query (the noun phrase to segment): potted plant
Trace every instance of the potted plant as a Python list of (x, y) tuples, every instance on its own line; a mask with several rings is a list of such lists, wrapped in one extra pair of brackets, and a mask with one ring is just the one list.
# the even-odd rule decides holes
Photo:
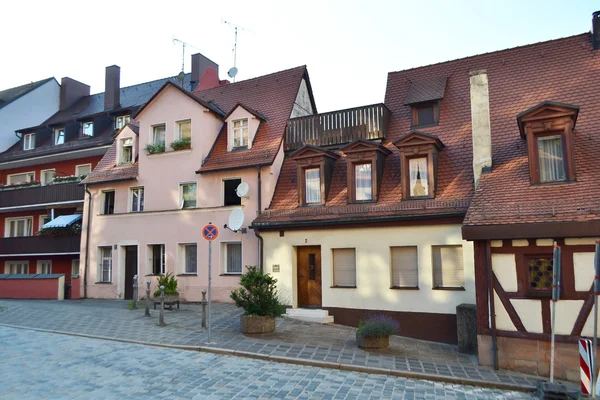
[(384, 315), (375, 315), (361, 320), (356, 333), (356, 337), (357, 343), (359, 348), (378, 349), (389, 347), (389, 336), (393, 334), (398, 334), (400, 329), (399, 323), (392, 318)]
[(242, 333), (255, 334), (273, 332), (275, 329), (275, 318), (283, 314), (285, 309), (281, 303), (277, 291), (276, 284), (277, 280), (270, 275), (262, 272), (255, 266), (249, 266), (246, 273), (240, 276), (240, 282), (241, 288), (232, 291), (230, 296), (238, 307), (243, 308), (245, 312), (240, 318), (240, 324)]
[(148, 144), (147, 146), (146, 144), (145, 150), (148, 154), (152, 154), (161, 153), (165, 152), (165, 147), (164, 145), (156, 144)]
[(171, 143), (171, 147), (172, 147), (174, 151), (190, 149), (191, 147), (191, 138), (183, 138), (175, 140)]
[(154, 294), (155, 301), (160, 301), (161, 292), (160, 287), (163, 286), (165, 287), (165, 299), (164, 301), (166, 305), (177, 303), (179, 300), (179, 294), (177, 290), (177, 281), (174, 275), (168, 272), (164, 275), (159, 276), (157, 280), (157, 289)]

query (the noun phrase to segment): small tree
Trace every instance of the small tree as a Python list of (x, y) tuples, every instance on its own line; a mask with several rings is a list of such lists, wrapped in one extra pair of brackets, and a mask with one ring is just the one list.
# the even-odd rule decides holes
[(255, 266), (249, 266), (246, 273), (241, 276), (240, 280), (241, 288), (232, 291), (230, 296), (234, 301), (237, 306), (245, 310), (245, 315), (266, 316), (271, 316), (276, 317), (282, 315), (285, 310), (279, 299), (276, 286), (277, 280), (270, 275), (262, 272)]
[(157, 282), (157, 289), (154, 293), (154, 297), (160, 297), (161, 293), (160, 286), (165, 286), (165, 295), (178, 295), (177, 286), (177, 281), (175, 277), (172, 273), (167, 272), (166, 275), (162, 275), (158, 277)]

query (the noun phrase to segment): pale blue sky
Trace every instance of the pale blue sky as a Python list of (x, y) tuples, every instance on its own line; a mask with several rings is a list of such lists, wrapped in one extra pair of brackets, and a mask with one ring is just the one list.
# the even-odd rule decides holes
[(92, 92), (104, 91), (104, 66), (115, 64), (121, 66), (121, 84), (125, 86), (178, 74), (181, 68), (181, 46), (172, 44), (173, 36), (193, 45), (198, 49), (186, 49), (185, 70), (190, 71), (190, 53), (199, 51), (219, 64), (221, 79), (226, 79), (227, 70), (232, 66), (233, 29), (221, 21), (228, 20), (247, 29), (239, 31), (237, 63), (239, 80), (307, 64), (319, 112), (383, 102), (387, 72), (583, 33), (591, 29), (591, 13), (600, 9), (600, 0), (559, 1), (555, 0), (487, 1), (307, 1), (301, 2), (279, 1), (122, 1), (107, 0), (94, 2), (76, 1), (21, 1), (2, 5), (3, 33), (0, 37), (2, 57), (0, 89), (52, 76), (69, 76), (92, 86)]

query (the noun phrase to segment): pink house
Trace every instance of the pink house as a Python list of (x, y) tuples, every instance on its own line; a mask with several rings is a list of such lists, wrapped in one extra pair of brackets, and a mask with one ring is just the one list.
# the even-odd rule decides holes
[[(283, 139), (288, 118), (315, 113), (316, 109), (306, 68), (299, 67), (236, 83), (220, 81), (213, 62), (200, 75), (198, 87), (191, 94), (172, 83), (165, 84), (137, 113), (134, 120), (119, 131), (112, 146), (84, 183), (87, 187), (81, 241), (83, 270), (87, 297), (131, 299), (133, 294), (133, 277), (138, 274), (142, 293), (146, 279), (152, 280), (152, 291), (156, 289), (156, 277), (167, 272), (177, 274), (181, 299), (189, 301), (201, 300), (201, 290), (207, 288), (208, 264), (208, 244), (202, 237), (202, 227), (211, 222), (219, 228), (220, 234), (212, 246), (213, 300), (228, 301), (230, 291), (237, 287), (240, 275), (248, 265), (261, 265), (262, 241), (249, 226), (259, 210), (266, 208), (271, 200), (283, 160)], [(241, 210), (244, 220), (237, 232), (225, 227), (233, 210)], [(237, 190), (241, 183), (247, 184), (247, 193)]]

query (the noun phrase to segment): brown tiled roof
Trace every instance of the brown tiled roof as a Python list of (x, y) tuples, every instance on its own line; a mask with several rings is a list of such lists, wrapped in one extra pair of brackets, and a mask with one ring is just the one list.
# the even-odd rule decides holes
[(424, 80), (416, 81), (412, 81), (406, 95), (406, 98), (404, 103), (408, 105), (413, 104), (438, 100), (443, 99), (447, 82), (447, 77), (438, 77), (436, 78), (428, 78)]
[(256, 78), (194, 92), (194, 95), (207, 102), (215, 104), (228, 115), (239, 103), (250, 112), (259, 114), (265, 118), (260, 124), (251, 149), (243, 151), (227, 152), (227, 128), (222, 129), (211, 151), (198, 172), (202, 173), (229, 169), (250, 167), (258, 165), (269, 165), (273, 163), (282, 142), (288, 118), (290, 117), (295, 99), (303, 77), (309, 86), (307, 71), (305, 66), (291, 69)]
[(116, 166), (117, 156), (117, 144), (115, 141), (94, 169), (81, 183), (84, 184), (93, 184), (127, 180), (136, 179), (138, 172), (138, 165), (137, 161), (131, 165)]

